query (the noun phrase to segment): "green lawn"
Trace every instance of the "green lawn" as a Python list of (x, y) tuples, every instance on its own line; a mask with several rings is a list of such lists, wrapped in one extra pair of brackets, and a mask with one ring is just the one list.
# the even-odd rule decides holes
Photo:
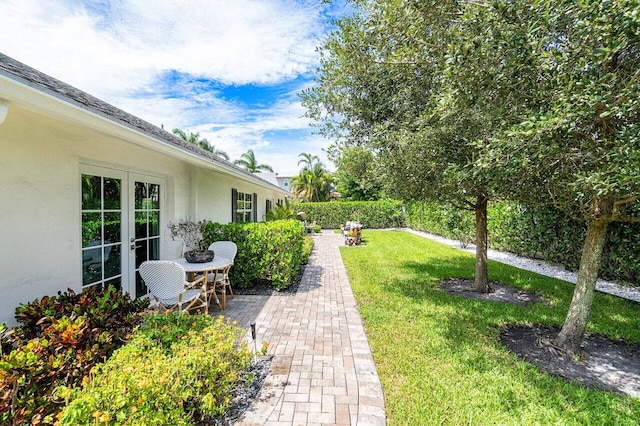
[[(451, 277), (473, 277), (475, 258), (471, 255), (405, 232), (367, 230), (363, 232), (364, 246), (340, 248), (366, 329), (383, 387), (389, 425), (606, 425), (640, 425), (640, 399), (594, 390), (553, 377), (518, 359), (499, 343), (499, 329), (502, 324), (527, 323), (562, 324), (573, 292), (573, 285), (495, 262), (489, 264), (489, 279), (542, 294), (551, 301), (551, 305), (537, 304), (523, 307), (451, 296), (438, 288), (438, 282)], [(588, 331), (640, 342), (640, 308), (616, 297), (597, 294), (592, 311)]]

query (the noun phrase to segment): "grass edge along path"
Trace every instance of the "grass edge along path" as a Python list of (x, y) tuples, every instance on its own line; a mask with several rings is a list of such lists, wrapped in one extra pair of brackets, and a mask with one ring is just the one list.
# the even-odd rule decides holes
[[(363, 234), (364, 246), (341, 247), (341, 252), (366, 330), (383, 388), (389, 425), (494, 425), (605, 425), (640, 425), (640, 399), (592, 389), (551, 376), (520, 360), (500, 344), (499, 329), (505, 324), (524, 323), (562, 325), (575, 287), (571, 284), (495, 262), (489, 261), (489, 279), (541, 294), (550, 300), (550, 304), (536, 304), (526, 307), (470, 299), (449, 295), (439, 288), (438, 283), (451, 277), (472, 278), (474, 271), (474, 256), (406, 232), (366, 230)], [(596, 294), (587, 332), (603, 334), (611, 338), (640, 342), (640, 310), (637, 305), (616, 297)]]

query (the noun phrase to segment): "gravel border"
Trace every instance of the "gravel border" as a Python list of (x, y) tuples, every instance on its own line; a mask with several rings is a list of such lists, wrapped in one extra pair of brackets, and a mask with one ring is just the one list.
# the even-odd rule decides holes
[(241, 378), (231, 392), (232, 396), (231, 407), (221, 416), (198, 423), (202, 426), (206, 425), (219, 426), (229, 426), (234, 424), (255, 402), (262, 387), (264, 380), (268, 373), (273, 356), (261, 356), (251, 363), (247, 370), (244, 371)]
[[(536, 260), (523, 257), (508, 252), (488, 249), (488, 257), (489, 259), (547, 276), (555, 278), (575, 284), (577, 280), (577, 272), (568, 271), (562, 265), (552, 265), (540, 260)], [(628, 300), (640, 303), (640, 288), (625, 286), (614, 282), (598, 279), (595, 290), (605, 293), (620, 297)], [(398, 230), (409, 232), (413, 234), (434, 240), (460, 250), (475, 254), (475, 245), (469, 244), (464, 249), (459, 241), (445, 238), (441, 236), (407, 228), (398, 228)]]

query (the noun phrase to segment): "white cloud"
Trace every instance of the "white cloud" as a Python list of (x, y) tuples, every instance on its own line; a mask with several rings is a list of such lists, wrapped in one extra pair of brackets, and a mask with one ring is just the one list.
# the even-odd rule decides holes
[(334, 165), (328, 159), (324, 150), (330, 145), (329, 141), (320, 136), (307, 134), (304, 138), (297, 141), (289, 147), (282, 147), (277, 150), (257, 151), (256, 155), (260, 162), (268, 164), (273, 166), (274, 170), (283, 176), (290, 176), (297, 175), (300, 169), (297, 164), (299, 160), (299, 154), (303, 152), (311, 153), (318, 156), (320, 161), (331, 171), (335, 170)]
[[(287, 0), (122, 0), (113, 2), (64, 0), (0, 0), (0, 51), (35, 68), (100, 98), (169, 131), (176, 127), (198, 132), (217, 148), (225, 151), (234, 159), (250, 148), (255, 150), (258, 160), (271, 165), (282, 174), (296, 174), (299, 152), (313, 152), (324, 157), (321, 149), (329, 145), (328, 141), (310, 134), (308, 123), (295, 90), (278, 97), (278, 101), (267, 107), (246, 106), (239, 101), (222, 99), (216, 87), (228, 85), (275, 85), (310, 76), (317, 62), (315, 46), (325, 29), (319, 1)], [(292, 141), (294, 132), (301, 137)]]
[(0, 39), (0, 51), (93, 94), (101, 96), (143, 87), (151, 83), (160, 72), (170, 69), (215, 80), (225, 84), (276, 83), (311, 71), (316, 59), (314, 50), (322, 25), (317, 7), (303, 6), (293, 0), (233, 0), (173, 1), (155, 0), (114, 2), (107, 9), (95, 10), (74, 1), (65, 2), (49, 0), (3, 0), (0, 4), (0, 28), (5, 36)]

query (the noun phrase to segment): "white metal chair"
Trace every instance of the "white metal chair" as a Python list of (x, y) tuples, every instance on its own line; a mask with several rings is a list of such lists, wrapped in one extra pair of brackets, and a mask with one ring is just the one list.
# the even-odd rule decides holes
[(218, 241), (213, 243), (209, 246), (209, 250), (213, 250), (216, 256), (224, 257), (231, 260), (231, 264), (224, 268), (208, 274), (207, 281), (209, 288), (209, 293), (212, 294), (217, 299), (216, 293), (220, 293), (222, 297), (221, 309), (226, 309), (226, 295), (228, 290), (231, 298), (234, 298), (234, 294), (229, 279), (229, 272), (233, 264), (237, 251), (237, 245), (231, 241)]
[(174, 307), (185, 311), (202, 308), (206, 314), (208, 307), (207, 281), (204, 275), (191, 282), (186, 281), (185, 277), (186, 275), (184, 268), (179, 264), (172, 261), (155, 260), (143, 262), (139, 270), (141, 276), (148, 288), (156, 303), (155, 306), (160, 313), (162, 307), (167, 311)]

